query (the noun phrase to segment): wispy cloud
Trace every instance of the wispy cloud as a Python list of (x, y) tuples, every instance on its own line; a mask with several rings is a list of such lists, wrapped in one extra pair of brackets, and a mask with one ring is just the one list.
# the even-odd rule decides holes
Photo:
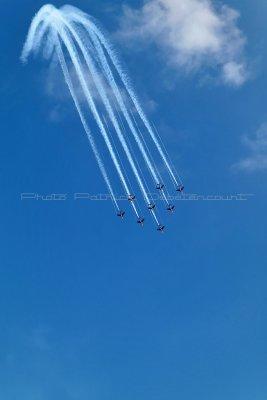
[(267, 170), (267, 123), (263, 123), (253, 136), (250, 137), (246, 136), (243, 137), (243, 144), (247, 147), (249, 151), (249, 155), (237, 163), (233, 165), (233, 168), (237, 170), (243, 170), (249, 172), (260, 171)]
[(205, 69), (219, 69), (219, 77), (222, 83), (238, 87), (242, 85), (247, 79), (248, 75), (244, 55), (245, 36), (237, 26), (239, 15), (237, 11), (225, 5), (221, 5), (211, 0), (147, 0), (140, 9), (135, 9), (128, 6), (124, 6), (120, 24), (119, 36), (128, 43), (134, 43), (142, 41), (147, 44), (152, 43), (156, 44), (171, 67), (190, 73)]

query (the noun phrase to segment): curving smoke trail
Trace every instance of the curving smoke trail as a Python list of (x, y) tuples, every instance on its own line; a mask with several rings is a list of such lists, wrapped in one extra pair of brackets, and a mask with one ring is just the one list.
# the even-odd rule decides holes
[[(122, 69), (115, 53), (111, 45), (105, 37), (101, 30), (97, 25), (93, 23), (93, 18), (90, 17), (76, 8), (71, 6), (64, 6), (64, 10), (67, 15), (69, 20), (73, 21), (85, 27), (94, 45), (101, 63), (102, 67), (122, 112), (130, 130), (142, 154), (153, 179), (156, 184), (160, 182), (160, 175), (150, 155), (148, 150), (145, 149), (146, 145), (141, 134), (137, 130), (129, 112), (124, 102), (123, 98), (110, 67), (106, 56), (104, 50), (106, 50), (112, 61), (139, 115), (146, 127), (158, 149), (163, 160), (175, 184), (178, 186), (178, 182), (169, 162), (160, 145), (147, 118), (144, 113), (132, 88), (129, 79)], [(163, 196), (167, 202), (166, 197), (163, 192)]]
[[(78, 14), (87, 28), (89, 32), (92, 31), (97, 37), (104, 48), (108, 54), (118, 73), (139, 115), (152, 139), (167, 169), (173, 182), (177, 186), (182, 183), (180, 178), (176, 174), (168, 160), (168, 155), (164, 152), (156, 135), (151, 125), (142, 108), (128, 76), (123, 69), (119, 60), (114, 50), (112, 45), (106, 37), (102, 30), (98, 25), (94, 18), (78, 10)], [(71, 6), (64, 6), (68, 13), (72, 13), (75, 12), (76, 8)]]
[[(89, 70), (110, 118), (113, 124), (123, 148), (126, 154), (133, 171), (135, 175), (140, 188), (146, 201), (149, 202), (149, 199), (147, 193), (134, 161), (121, 130), (108, 98), (104, 88), (92, 61), (84, 46), (82, 41), (76, 32), (66, 20), (62, 17), (62, 21), (73, 37), (79, 46), (86, 63)], [(82, 69), (78, 66), (77, 61), (79, 58), (77, 51), (76, 51), (71, 39), (66, 37), (64, 31), (61, 35), (65, 45), (69, 52), (73, 63), (76, 69), (85, 94), (86, 98), (96, 120), (96, 121), (108, 144), (109, 149), (112, 154), (112, 158), (116, 157), (113, 150), (103, 123), (98, 114), (92, 97), (86, 85), (86, 82), (82, 74)], [(115, 160), (117, 170), (121, 177), (122, 171)], [(125, 181), (122, 180), (127, 193), (130, 194), (127, 184), (125, 187)]]
[[(158, 185), (162, 184), (161, 176), (152, 157), (143, 135), (136, 122), (128, 103), (124, 99), (118, 82), (112, 70), (114, 69), (122, 83), (129, 99), (132, 103), (146, 130), (153, 141), (175, 185), (179, 186), (179, 179), (168, 160), (167, 152), (163, 150), (151, 125), (144, 113), (126, 74), (121, 67), (117, 57), (111, 45), (105, 35), (92, 18), (75, 7), (65, 6), (58, 9), (49, 4), (42, 7), (33, 19), (24, 45), (21, 58), (25, 63), (31, 53), (37, 54), (42, 48), (45, 57), (49, 59), (57, 57), (65, 79), (85, 131), (103, 177), (120, 216), (125, 215), (119, 209), (109, 177), (87, 122), (86, 113), (83, 109), (80, 94), (73, 82), (66, 59), (65, 52), (73, 67), (84, 97), (107, 148), (125, 193), (130, 201), (139, 223), (143, 225), (143, 218), (141, 218), (134, 202), (135, 197), (130, 190), (130, 183), (125, 173), (125, 168), (117, 151), (104, 116), (99, 110), (99, 106), (95, 99), (88, 81), (88, 76), (93, 84), (109, 119), (112, 127), (122, 148), (146, 203), (149, 207), (152, 215), (161, 231), (163, 227), (159, 223), (155, 210), (151, 208), (147, 185), (144, 179), (142, 170), (130, 145), (128, 131), (132, 135), (136, 143), (154, 183)], [(127, 130), (121, 128), (120, 114), (127, 123)], [(161, 190), (164, 200), (168, 202), (162, 186)]]
[(59, 61), (61, 65), (65, 80), (72, 96), (74, 102), (79, 115), (83, 126), (88, 138), (89, 142), (90, 143), (98, 164), (103, 177), (106, 183), (112, 199), (118, 211), (119, 207), (117, 202), (105, 168), (102, 160), (99, 154), (94, 140), (92, 136), (83, 113), (79, 102), (74, 89), (72, 81), (66, 62), (62, 48), (60, 42), (58, 38), (56, 38), (56, 50), (58, 57)]

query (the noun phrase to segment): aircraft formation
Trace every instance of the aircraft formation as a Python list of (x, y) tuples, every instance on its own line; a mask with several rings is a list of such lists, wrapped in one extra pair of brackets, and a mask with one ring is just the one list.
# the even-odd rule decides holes
[[(172, 203), (168, 203), (166, 209), (168, 211), (171, 213), (175, 211), (175, 207)], [(147, 207), (149, 211), (155, 210), (157, 204), (153, 203), (149, 203)], [(138, 217), (137, 222), (139, 225), (143, 226), (145, 221), (145, 217)], [(159, 223), (157, 226), (157, 229), (159, 232), (163, 232), (166, 226)], [(117, 212), (117, 216), (121, 218), (124, 218), (125, 214), (125, 210), (120, 210)], [(159, 182), (156, 186), (156, 190), (162, 191), (164, 187), (164, 184), (160, 183)], [(176, 191), (180, 193), (184, 192), (184, 185), (180, 184), (177, 188)], [(136, 195), (129, 195), (128, 197), (128, 201), (132, 202), (136, 199)]]
[[(114, 184), (115, 179), (112, 168), (116, 171), (120, 187), (125, 195), (136, 217), (137, 224), (143, 227), (145, 220), (138, 201), (142, 199), (144, 205), (148, 210), (156, 224), (157, 231), (163, 232), (165, 227), (159, 220), (157, 208), (155, 202), (151, 201), (149, 188), (155, 188), (166, 205), (166, 210), (172, 214), (175, 210), (175, 206), (169, 200), (166, 180), (162, 178), (162, 174), (167, 173), (175, 190), (181, 194), (184, 190), (184, 186), (156, 129), (147, 117), (131, 83), (130, 79), (105, 31), (93, 17), (72, 6), (64, 6), (58, 9), (50, 4), (42, 6), (33, 19), (22, 51), (21, 60), (26, 63), (31, 54), (37, 54), (42, 50), (44, 58), (58, 64), (62, 71), (65, 82), (69, 91), (99, 168), (108, 189), (118, 217), (123, 219), (127, 213), (120, 208), (115, 195)], [(138, 186), (141, 196), (133, 188), (134, 184)]]

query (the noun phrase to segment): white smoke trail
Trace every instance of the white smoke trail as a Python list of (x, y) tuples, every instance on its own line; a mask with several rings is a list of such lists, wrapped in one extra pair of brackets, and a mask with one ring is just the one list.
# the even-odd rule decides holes
[[(65, 79), (70, 91), (82, 123), (92, 148), (101, 172), (106, 183), (112, 198), (118, 210), (119, 208), (117, 202), (102, 160), (97, 149), (93, 138), (82, 111), (69, 74), (65, 59), (57, 34), (58, 34), (61, 29), (61, 37), (65, 38), (65, 44), (68, 48), (74, 65), (76, 66), (76, 70), (82, 86), (87, 90), (86, 83), (83, 77), (82, 71), (79, 63), (75, 57), (75, 53), (72, 49), (61, 26), (56, 26), (49, 39), (53, 41), (53, 46), (56, 47), (57, 53), (63, 72)], [(21, 57), (22, 61), (26, 62), (29, 55), (32, 51), (35, 52), (40, 48), (41, 42), (48, 28), (55, 25), (56, 18), (54, 16), (58, 16), (57, 11), (53, 6), (47, 5), (42, 8), (36, 15), (32, 23), (26, 40), (23, 49)], [(120, 167), (104, 129), (100, 130), (103, 135), (111, 155), (114, 163), (124, 187), (127, 195), (131, 194), (130, 193), (128, 186), (121, 171)], [(93, 100), (91, 106), (95, 112), (96, 118), (100, 119), (94, 107)], [(88, 101), (89, 103), (91, 99), (91, 96), (89, 92)], [(48, 17), (47, 22), (42, 19), (46, 17)], [(137, 210), (133, 207), (137, 215), (138, 216)]]
[(111, 185), (104, 166), (101, 158), (96, 147), (96, 145), (90, 131), (85, 118), (81, 109), (81, 107), (77, 98), (69, 72), (65, 59), (63, 51), (58, 37), (56, 37), (56, 50), (60, 64), (62, 68), (63, 74), (68, 87), (71, 94), (78, 113), (83, 126), (86, 133), (99, 167), (103, 177), (109, 190), (111, 197), (118, 211), (119, 207), (118, 205)]
[[(113, 91), (123, 114), (143, 156), (154, 180), (156, 184), (160, 183), (161, 179), (159, 179), (160, 174), (156, 170), (149, 158), (149, 150), (146, 151), (136, 129), (129, 113), (125, 105), (121, 94), (111, 70), (107, 61), (100, 42), (95, 34), (90, 30), (87, 20), (80, 16), (77, 19), (77, 14), (71, 13), (71, 21), (75, 20), (88, 28), (87, 31), (91, 38), (101, 62), (105, 75)], [(101, 97), (111, 120), (129, 160), (129, 157), (127, 149), (127, 145), (122, 137), (122, 132), (118, 123), (117, 119), (109, 102), (109, 100), (105, 93), (105, 91), (96, 71), (95, 71), (93, 63), (89, 56), (83, 48), (83, 44), (73, 28), (71, 28), (69, 24), (66, 23), (72, 34), (79, 45), (88, 67), (93, 75), (93, 79), (96, 81), (96, 85), (99, 90)], [(151, 213), (158, 225), (159, 223), (154, 209)], [(162, 197), (168, 205), (169, 202), (163, 190), (162, 191)], [(150, 202), (147, 196), (144, 196), (148, 203)], [(139, 133), (142, 140), (142, 135), (139, 131)], [(131, 159), (130, 162), (132, 166)]]
[[(125, 102), (112, 69), (114, 67), (117, 75), (125, 88), (130, 101), (134, 106), (142, 122), (149, 133), (174, 183), (178, 186), (178, 181), (175, 176), (174, 171), (160, 143), (141, 107), (127, 76), (121, 67), (115, 52), (108, 40), (92, 18), (72, 6), (65, 6), (58, 10), (53, 5), (47, 5), (42, 7), (33, 20), (23, 48), (21, 59), (26, 61), (30, 53), (37, 53), (42, 46), (45, 58), (52, 58), (55, 51), (63, 72), (64, 77), (71, 94), (82, 123), (102, 174), (107, 185), (116, 208), (119, 210), (110, 181), (90, 130), (80, 102), (79, 95), (71, 78), (62, 46), (64, 45), (71, 62), (74, 67), (75, 75), (78, 80), (84, 96), (109, 152), (114, 165), (127, 196), (131, 195), (129, 183), (120, 158), (110, 139), (112, 136), (107, 124), (105, 125), (91, 90), (90, 84), (85, 74), (89, 73), (95, 87), (125, 153), (143, 196), (147, 204), (150, 202), (148, 195), (146, 182), (134, 152), (131, 148), (130, 142), (126, 140), (126, 130), (122, 129), (116, 114), (116, 105), (111, 103), (110, 95), (99, 73), (101, 72), (105, 81), (109, 85), (119, 109), (118, 116), (122, 115), (127, 123), (127, 130), (132, 134), (150, 173), (155, 183), (158, 184), (162, 182), (161, 178), (143, 135), (129, 107)], [(135, 204), (131, 202), (133, 209), (139, 219), (139, 214)], [(159, 225), (154, 209), (151, 214)], [(162, 190), (163, 197), (167, 201), (165, 194)], [(86, 65), (84, 70), (84, 60)]]
[(171, 166), (168, 161), (166, 156), (156, 136), (150, 123), (145, 114), (133, 89), (129, 78), (123, 70), (121, 66), (117, 56), (112, 46), (108, 40), (102, 32), (100, 27), (98, 27), (93, 18), (89, 16), (87, 16), (91, 23), (92, 24), (87, 24), (90, 28), (95, 34), (98, 38), (106, 50), (122, 81), (135, 107), (140, 117), (148, 131), (162, 159), (167, 169), (172, 180), (177, 187), (179, 183)]
[(103, 137), (111, 155), (113, 161), (125, 190), (128, 195), (130, 192), (119, 163), (115, 154), (107, 133), (97, 110), (95, 103), (89, 90), (86, 81), (84, 77), (80, 60), (77, 52), (72, 41), (66, 34), (63, 27), (60, 33), (60, 36), (65, 45), (67, 49), (81, 85), (85, 95), (86, 99), (96, 121), (99, 127), (101, 133)]
[[(109, 126), (106, 119), (104, 115), (102, 117), (105, 123), (106, 128), (109, 133), (110, 139), (111, 137), (112, 144), (115, 150), (116, 156), (117, 156), (119, 161), (122, 166), (124, 175), (129, 183), (129, 186), (130, 188), (132, 194), (133, 192), (131, 185), (130, 180), (127, 173), (126, 169), (123, 167), (123, 163), (118, 150), (117, 151), (116, 145), (111, 133), (110, 134)], [(140, 212), (139, 214), (138, 200), (136, 199), (135, 203), (131, 203), (132, 207), (135, 212), (136, 216), (139, 218)]]
[[(132, 118), (139, 133), (139, 134), (143, 141), (146, 147), (148, 155), (149, 155), (152, 161), (153, 161), (153, 159), (151, 155), (150, 151), (145, 141), (142, 133), (139, 128), (135, 118), (132, 112), (131, 111)], [(162, 197), (169, 206), (169, 201), (167, 197), (170, 197), (168, 191), (166, 187), (163, 187), (165, 188), (161, 190)], [(161, 184), (163, 183), (163, 180), (161, 175), (159, 171), (157, 169), (157, 173), (159, 178), (158, 183)], [(156, 166), (154, 163), (154, 167), (156, 170)]]
[[(48, 17), (54, 12), (55, 8), (53, 5), (47, 4), (42, 7), (35, 15), (32, 20), (23, 48), (22, 52), (21, 57), (22, 62), (26, 62), (30, 53), (38, 51), (39, 47), (40, 46), (42, 37), (37, 38), (37, 33), (41, 28), (41, 24), (45, 24), (47, 28), (49, 24), (48, 20), (46, 23), (46, 18), (50, 18)], [(43, 36), (45, 32), (45, 29), (42, 34)]]
[(87, 31), (94, 45), (100, 60), (103, 70), (112, 90), (130, 129), (147, 165), (155, 183), (159, 183), (159, 175), (152, 161), (150, 156), (146, 150), (142, 142), (134, 125), (130, 115), (124, 102), (122, 96), (112, 72), (110, 68), (101, 44), (101, 42), (96, 34), (92, 28), (92, 24), (88, 20), (82, 13), (78, 13), (74, 7), (69, 6), (64, 8), (67, 12), (69, 19), (73, 20), (85, 27), (87, 27)]
[[(83, 43), (79, 36), (69, 23), (62, 16), (61, 18), (65, 26), (66, 26), (77, 43), (81, 51), (87, 65), (91, 73), (93, 79), (104, 104), (110, 118), (112, 122), (128, 159), (138, 183), (141, 190), (146, 201), (149, 202), (149, 199), (145, 188), (136, 166), (130, 151), (120, 128), (117, 120), (103, 86), (97, 72), (91, 59), (89, 55), (84, 47)], [(99, 115), (96, 114), (96, 110), (92, 96), (91, 96), (85, 81), (82, 75), (82, 71), (78, 75), (82, 85), (85, 94), (87, 99), (89, 99), (89, 105), (95, 117), (101, 131), (101, 132), (105, 129)], [(66, 35), (62, 32), (62, 37), (69, 52), (73, 63), (77, 67), (77, 59), (80, 59), (76, 51), (74, 55), (76, 56), (72, 57), (73, 45), (69, 46), (66, 42)], [(109, 146), (110, 150), (112, 147), (111, 142)], [(112, 157), (114, 157), (114, 152), (112, 152)], [(128, 190), (128, 194), (130, 194), (129, 189)], [(71, 43), (70, 39), (67, 40)], [(84, 80), (84, 82), (81, 81), (81, 79)]]
[(143, 156), (146, 163), (153, 178), (155, 183), (159, 183), (159, 179), (158, 174), (152, 163), (148, 154), (142, 142), (139, 137), (137, 130), (136, 130), (130, 115), (126, 107), (119, 89), (108, 63), (100, 42), (97, 37), (92, 30), (88, 29), (88, 32), (98, 52), (103, 69), (111, 87), (125, 119)]
[[(60, 12), (52, 6), (44, 6), (36, 16), (36, 19), (34, 20), (24, 47), (22, 55), (22, 59), (25, 60), (29, 52), (33, 49), (37, 51), (41, 44), (36, 42), (36, 37), (37, 31), (43, 21), (42, 19), (44, 15), (48, 14), (56, 31), (58, 31), (70, 55), (73, 64), (75, 68), (89, 106), (98, 125), (101, 133), (110, 152), (113, 161), (126, 192), (130, 196), (130, 192), (120, 166), (108, 137), (107, 133), (96, 108), (92, 95), (91, 95), (84, 77), (79, 56), (71, 39), (67, 34), (64, 28), (65, 25), (74, 37), (80, 48), (88, 66), (90, 68), (92, 75), (101, 94), (102, 98), (112, 120), (127, 156), (137, 180), (144, 197), (147, 202), (149, 201), (147, 194), (142, 181), (136, 167), (123, 136), (119, 130), (119, 126), (116, 122), (114, 114), (103, 89), (97, 75), (96, 71), (92, 68), (92, 64), (90, 59), (84, 48), (83, 44), (76, 32), (64, 18)], [(41, 29), (41, 31), (37, 37), (40, 42), (47, 28), (45, 24)]]
[[(156, 183), (162, 182), (162, 180), (156, 166), (151, 157), (141, 132), (137, 132), (123, 100), (122, 96), (112, 72), (102, 47), (103, 45), (110, 57), (133, 103), (134, 104), (139, 115), (149, 132), (167, 168), (171, 178), (177, 188), (178, 184), (178, 180), (181, 184), (181, 180), (173, 166), (169, 160), (169, 156), (164, 146), (163, 149), (157, 137), (157, 133), (153, 132), (153, 128), (144, 113), (135, 94), (128, 77), (122, 69), (111, 44), (110, 44), (96, 24), (93, 23), (94, 19), (72, 6), (65, 6), (64, 9), (71, 20), (75, 20), (83, 26), (87, 27), (87, 31), (90, 36), (93, 43), (98, 52), (103, 69), (117, 100), (125, 118), (142, 154), (154, 181)], [(168, 202), (167, 197), (162, 189), (162, 195), (167, 204)], [(143, 147), (143, 142), (146, 148)], [(141, 139), (137, 136), (140, 135)]]

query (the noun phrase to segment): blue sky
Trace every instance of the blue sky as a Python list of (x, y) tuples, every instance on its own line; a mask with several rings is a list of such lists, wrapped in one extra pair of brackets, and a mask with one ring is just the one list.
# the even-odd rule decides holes
[[(44, 4), (40, 0), (10, 1), (2, 0), (1, 47), (1, 162), (0, 177), (2, 189), (1, 206), (0, 359), (0, 396), (6, 400), (73, 400), (136, 400), (196, 400), (263, 400), (267, 397), (266, 333), (266, 190), (267, 56), (265, 51), (267, 39), (267, 3), (261, 0), (225, 0), (224, 4), (241, 14), (234, 23), (245, 42), (232, 57), (245, 64), (245, 81), (238, 85), (222, 82), (222, 66), (229, 61), (218, 51), (207, 57), (202, 54), (193, 70), (187, 67), (196, 55), (191, 47), (186, 67), (173, 63), (173, 52), (180, 57), (180, 49), (163, 40), (161, 31), (156, 39), (147, 26), (142, 2), (100, 1), (73, 0), (72, 4), (97, 17), (112, 35), (150, 118), (155, 122), (176, 166), (183, 178), (188, 192), (206, 195), (253, 194), (247, 201), (181, 201), (176, 204), (176, 213), (163, 219), (169, 229), (160, 236), (150, 223), (140, 231), (131, 217), (119, 222), (109, 202), (73, 201), (74, 192), (102, 193), (104, 185), (70, 99), (48, 93), (48, 66), (40, 59), (32, 61), (24, 68), (18, 60), (32, 15)], [(21, 200), (19, 195), (26, 192), (41, 194), (66, 193), (66, 202)], [(147, 33), (141, 37), (132, 31), (132, 23), (137, 24), (136, 16)], [(57, 7), (64, 2), (54, 1)]]

